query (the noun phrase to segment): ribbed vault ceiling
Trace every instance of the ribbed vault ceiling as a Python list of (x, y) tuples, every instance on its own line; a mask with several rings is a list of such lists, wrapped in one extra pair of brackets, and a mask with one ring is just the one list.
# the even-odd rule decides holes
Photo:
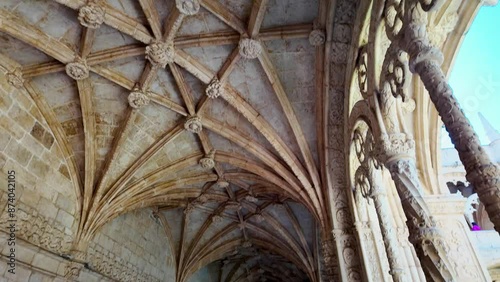
[[(198, 12), (191, 16), (181, 13), (173, 0), (121, 0), (93, 1), (73, 0), (37, 1), (4, 0), (0, 16), (0, 52), (22, 65), (15, 75), (22, 75), (25, 87), (46, 119), (67, 161), (67, 174), (74, 182), (80, 212), (78, 236), (82, 242), (88, 241), (105, 223), (122, 214), (139, 208), (153, 207), (155, 218), (163, 224), (178, 271), (177, 275), (180, 282), (205, 265), (219, 260), (231, 275), (226, 281), (258, 280), (277, 281), (276, 272), (285, 275), (291, 281), (316, 280), (317, 225), (325, 224), (327, 216), (320, 161), (325, 141), (317, 137), (325, 132), (317, 100), (321, 85), (324, 46), (311, 46), (309, 38), (313, 30), (324, 31), (330, 8), (327, 1), (293, 0), (203, 0)], [(96, 6), (104, 11), (104, 22), (97, 28), (81, 26), (82, 8)], [(146, 53), (163, 44), (173, 43), (174, 55), (165, 67), (146, 57)], [(262, 50), (254, 60), (246, 57), (238, 42), (247, 38), (255, 39)], [(67, 73), (69, 66), (76, 63), (86, 65), (90, 71), (87, 79), (73, 79)], [(213, 99), (207, 95), (207, 88), (215, 78), (221, 83), (222, 95)], [(132, 98), (135, 92), (146, 96), (149, 103), (141, 104)], [(210, 160), (203, 158), (214, 159), (215, 165), (210, 169)], [(203, 129), (197, 133), (192, 130), (201, 125)]]

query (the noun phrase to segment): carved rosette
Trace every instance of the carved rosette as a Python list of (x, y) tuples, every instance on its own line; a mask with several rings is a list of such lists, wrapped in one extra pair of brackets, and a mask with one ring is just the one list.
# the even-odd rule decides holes
[(252, 243), (249, 241), (245, 241), (242, 245), (243, 248), (248, 248), (252, 247)]
[(243, 58), (248, 59), (254, 59), (258, 57), (262, 51), (262, 47), (259, 41), (252, 39), (244, 38), (240, 40), (239, 45), (239, 53)]
[(153, 43), (147, 46), (145, 50), (146, 57), (153, 65), (158, 66), (162, 68), (165, 68), (167, 64), (172, 63), (174, 60), (175, 55), (175, 51), (174, 47), (172, 43), (168, 43), (156, 42), (158, 43)]
[(79, 11), (78, 18), (81, 25), (88, 28), (95, 29), (99, 28), (104, 21), (105, 15), (105, 9), (93, 1), (91, 1), (88, 5), (82, 6)]
[(83, 265), (79, 263), (75, 262), (68, 262), (65, 267), (64, 274), (64, 278), (70, 281), (75, 281), (79, 278), (81, 269), (82, 269)]
[(214, 99), (222, 95), (224, 90), (224, 88), (222, 84), (217, 78), (213, 78), (209, 85), (207, 87), (205, 91), (206, 94), (209, 98)]
[(135, 109), (138, 109), (149, 104), (150, 103), (150, 99), (149, 94), (138, 89), (134, 89), (129, 95), (128, 97), (128, 101), (130, 106)]
[(325, 42), (325, 37), (326, 39), (325, 33), (323, 30), (319, 29), (316, 29), (312, 31), (311, 32), (309, 35), (309, 43), (313, 46), (320, 46), (324, 44)]
[(200, 6), (199, 1), (197, 0), (176, 0), (176, 8), (183, 14), (188, 16), (193, 15), (194, 15), (199, 12)]
[(199, 133), (202, 131), (202, 126), (201, 119), (197, 116), (192, 116), (188, 118), (184, 124), (184, 128), (190, 132), (198, 134)]
[(215, 158), (214, 160), (215, 154), (215, 150), (213, 149), (207, 154), (206, 154), (204, 158), (200, 159), (199, 163), (203, 169), (210, 169), (214, 168), (215, 164)]
[(9, 84), (19, 89), (23, 87), (24, 81), (22, 74), (22, 72), (20, 68), (17, 68), (12, 72), (7, 73), (7, 80)]
[(65, 68), (67, 75), (76, 80), (81, 80), (85, 79), (89, 77), (89, 68), (86, 61), (83, 59), (78, 57), (74, 62), (70, 63), (67, 64)]

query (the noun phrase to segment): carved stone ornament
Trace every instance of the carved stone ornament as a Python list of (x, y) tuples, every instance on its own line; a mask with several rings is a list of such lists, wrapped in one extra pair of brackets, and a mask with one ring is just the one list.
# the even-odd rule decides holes
[(137, 109), (147, 105), (150, 103), (150, 98), (148, 93), (146, 92), (141, 91), (140, 89), (136, 88), (128, 95), (128, 99), (129, 105), (133, 108)]
[(81, 269), (82, 269), (83, 265), (79, 263), (75, 262), (68, 262), (65, 266), (64, 274), (64, 278), (70, 281), (75, 281), (79, 278)]
[(23, 77), (22, 76), (22, 72), (20, 68), (17, 68), (12, 72), (7, 73), (7, 80), (9, 84), (17, 88), (19, 88), (23, 87), (24, 81)]
[(319, 46), (324, 44), (325, 42), (325, 37), (326, 39), (325, 33), (323, 30), (319, 29), (316, 29), (312, 31), (311, 32), (309, 35), (309, 43), (313, 46)]
[(154, 65), (161, 66), (159, 67), (165, 68), (167, 64), (168, 64), (174, 61), (175, 53), (174, 47), (172, 43), (165, 43), (160, 42), (156, 43), (153, 43), (147, 46), (145, 50), (146, 58)]
[(395, 133), (391, 134), (383, 134), (380, 138), (379, 142), (377, 142), (377, 150), (376, 148), (377, 159), (383, 163), (386, 163), (388, 159), (397, 156), (408, 156), (414, 152), (415, 145), (415, 141), (410, 137), (403, 133)]
[(222, 222), (223, 218), (219, 215), (215, 215), (211, 218), (213, 224), (214, 223), (218, 223)]
[(224, 88), (221, 82), (216, 78), (216, 77), (212, 79), (210, 83), (207, 87), (205, 91), (206, 95), (210, 98), (214, 99), (222, 95), (224, 90)]
[(258, 57), (262, 51), (262, 47), (259, 41), (252, 39), (244, 38), (240, 40), (239, 45), (239, 53), (243, 58), (248, 59), (254, 59)]
[(89, 77), (89, 68), (85, 60), (80, 58), (76, 58), (75, 62), (69, 63), (67, 64), (65, 68), (67, 75), (76, 80), (81, 80), (85, 79)]
[(201, 132), (202, 131), (202, 127), (201, 120), (198, 116), (190, 116), (186, 121), (184, 125), (184, 128), (189, 131), (197, 134)]
[(175, 0), (177, 9), (183, 14), (186, 15), (192, 15), (197, 14), (200, 8), (200, 5), (198, 0)]
[[(60, 254), (69, 252), (73, 239), (62, 231), (64, 227), (49, 221), (34, 209), (23, 205), (18, 208), (16, 215), (17, 219), (16, 228), (16, 236), (25, 240), (36, 246), (54, 253)], [(4, 212), (0, 218), (0, 228), (5, 229), (9, 226), (9, 214)]]
[(81, 25), (91, 29), (95, 29), (99, 28), (104, 21), (105, 15), (105, 9), (94, 2), (96, 1), (91, 1), (88, 5), (83, 6), (79, 9), (78, 19)]
[(255, 197), (251, 195), (247, 195), (246, 197), (245, 195), (245, 200), (252, 203), (257, 203), (258, 201), (259, 200)]
[(214, 158), (215, 154), (215, 150), (212, 149), (204, 158), (200, 159), (199, 164), (205, 169), (210, 169), (214, 168), (215, 164), (215, 160)]

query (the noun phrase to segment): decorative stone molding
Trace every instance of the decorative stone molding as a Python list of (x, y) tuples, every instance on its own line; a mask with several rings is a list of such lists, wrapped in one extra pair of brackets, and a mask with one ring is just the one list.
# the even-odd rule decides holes
[[(18, 207), (17, 213), (16, 236), (25, 240), (41, 248), (57, 254), (61, 254), (69, 252), (73, 241), (73, 238), (63, 232), (64, 228), (48, 220), (38, 213), (37, 211), (26, 206)], [(0, 226), (6, 229), (9, 225), (8, 213), (3, 213), (0, 219)]]
[(207, 154), (206, 154), (204, 158), (200, 159), (199, 163), (203, 169), (211, 169), (215, 167), (215, 158), (214, 160), (215, 154), (215, 150), (213, 149)]
[(89, 77), (89, 68), (86, 61), (84, 59), (77, 57), (74, 62), (70, 63), (67, 64), (65, 68), (67, 75), (76, 80), (81, 80), (85, 79)]
[(101, 251), (90, 249), (88, 255), (88, 262), (89, 268), (115, 280), (123, 282), (160, 282), (161, 280), (146, 273), (136, 266), (129, 262), (121, 262), (117, 260), (115, 255), (109, 252), (105, 251)]
[(412, 137), (406, 134), (402, 133), (394, 133), (390, 134), (382, 134), (376, 144), (375, 153), (376, 159), (383, 163), (386, 163), (392, 159), (390, 158), (399, 157), (411, 156), (414, 154), (415, 142)]
[(130, 106), (135, 109), (138, 109), (149, 104), (150, 100), (149, 93), (141, 91), (140, 89), (136, 88), (128, 95), (128, 101)]
[(248, 59), (254, 59), (258, 57), (262, 51), (262, 47), (260, 42), (256, 40), (247, 38), (242, 38), (239, 42), (239, 53), (243, 58)]
[(197, 0), (176, 0), (176, 8), (183, 14), (188, 16), (193, 15), (194, 15), (199, 12), (200, 6), (199, 1)]
[(445, 41), (449, 33), (453, 31), (457, 24), (459, 19), (458, 15), (455, 11), (454, 13), (449, 13), (445, 14), (439, 24), (429, 26), (429, 39), (431, 44), (435, 46), (441, 46)]
[(222, 95), (223, 95), (224, 87), (220, 81), (215, 77), (211, 80), (211, 81), (209, 85), (207, 87), (205, 91), (206, 94), (209, 98), (214, 99)]
[(198, 134), (199, 133), (202, 131), (202, 125), (200, 117), (196, 116), (192, 116), (188, 118), (184, 124), (184, 128), (190, 132)]
[(7, 80), (9, 84), (19, 89), (23, 87), (24, 83), (24, 79), (23, 76), (22, 71), (20, 68), (16, 68), (14, 71), (7, 73)]
[(104, 21), (105, 17), (105, 9), (99, 5), (98, 5), (96, 1), (91, 1), (86, 5), (82, 6), (79, 10), (78, 19), (81, 25), (88, 28), (95, 29), (99, 28)]
[(324, 44), (326, 38), (325, 33), (323, 30), (319, 29), (314, 29), (309, 35), (309, 43), (313, 46), (320, 46)]
[(83, 265), (79, 263), (75, 262), (68, 262), (65, 267), (64, 272), (64, 278), (70, 281), (75, 281), (79, 278), (81, 270), (83, 267)]
[(172, 42), (166, 43), (161, 42), (157, 42), (151, 44), (146, 47), (145, 51), (146, 57), (153, 65), (158, 66), (162, 68), (165, 68), (167, 64), (172, 63), (175, 57), (175, 50)]

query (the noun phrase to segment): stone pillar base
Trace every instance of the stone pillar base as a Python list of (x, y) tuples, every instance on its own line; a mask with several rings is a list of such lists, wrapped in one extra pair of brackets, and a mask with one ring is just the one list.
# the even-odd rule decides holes
[(436, 195), (434, 196), (428, 196), (424, 197), (430, 211), (436, 222), (437, 227), (442, 231), (443, 238), (446, 240), (446, 245), (447, 251), (445, 255), (449, 261), (452, 267), (451, 271), (454, 271), (459, 281), (491, 281), (491, 278), (486, 268), (480, 261), (476, 248), (473, 243), (469, 227), (465, 219), (464, 215), (466, 199), (460, 196), (454, 195)]

